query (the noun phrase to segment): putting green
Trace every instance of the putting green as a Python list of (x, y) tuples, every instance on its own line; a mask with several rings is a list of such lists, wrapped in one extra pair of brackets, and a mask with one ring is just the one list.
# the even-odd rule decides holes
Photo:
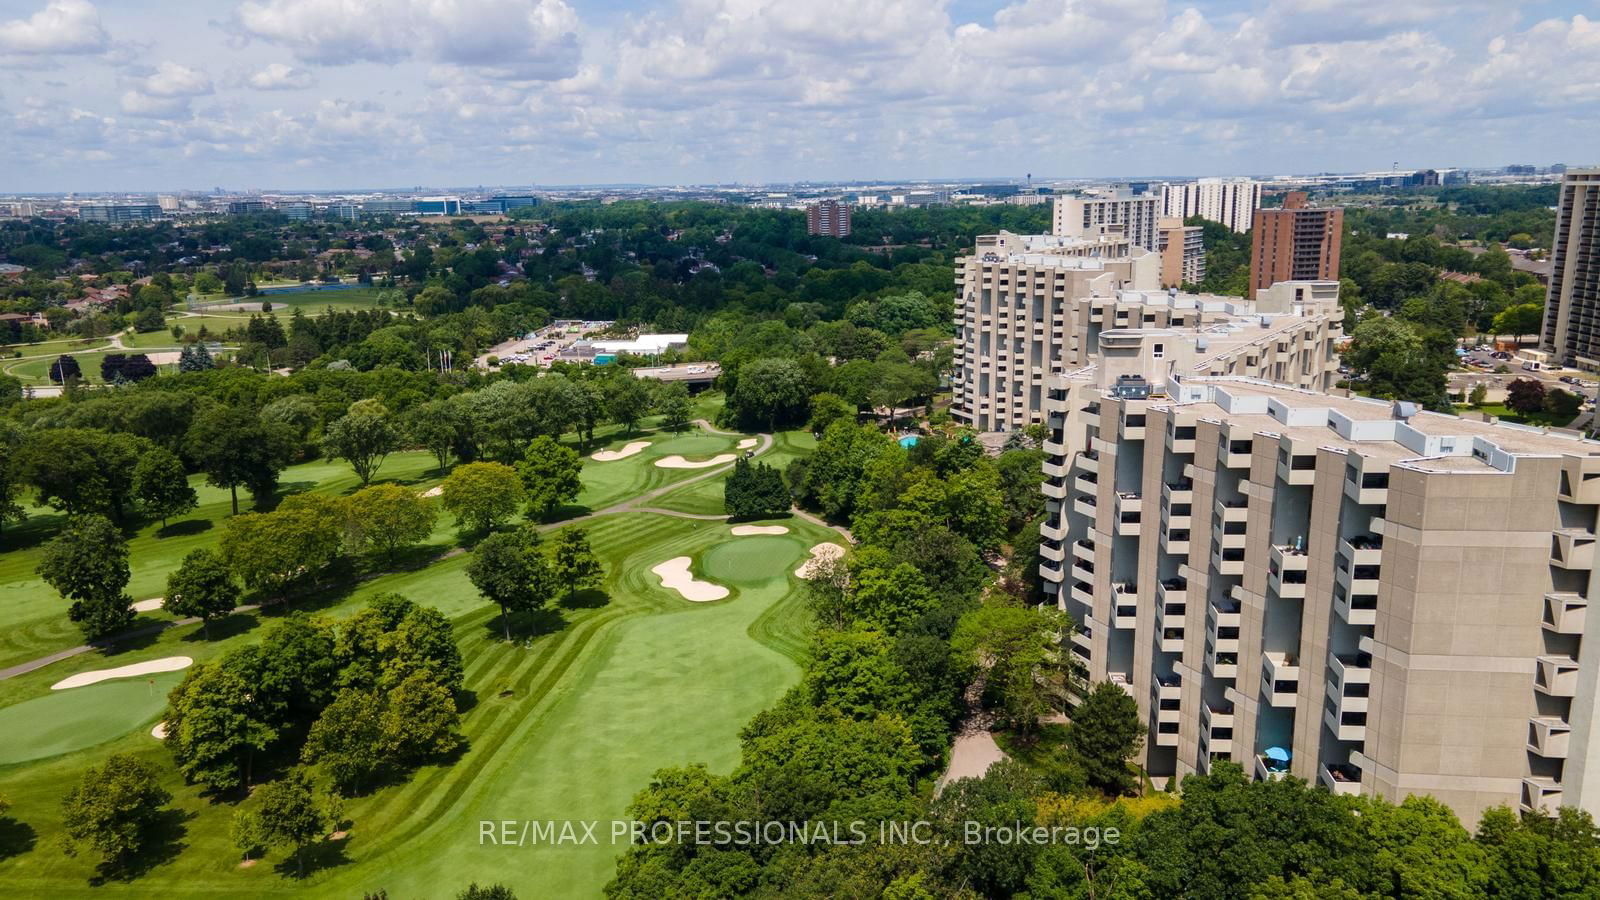
[(797, 561), (806, 551), (800, 542), (788, 536), (746, 536), (733, 537), (712, 547), (699, 558), (698, 570), (706, 579), (718, 583), (752, 586), (765, 584), (775, 579), (785, 579)]
[(104, 743), (151, 724), (165, 708), (168, 692), (180, 682), (185, 673), (173, 672), (144, 677), (117, 680), (79, 688), (67, 689), (0, 709), (0, 733), (8, 737), (0, 746), (0, 765), (9, 764), (50, 757)]

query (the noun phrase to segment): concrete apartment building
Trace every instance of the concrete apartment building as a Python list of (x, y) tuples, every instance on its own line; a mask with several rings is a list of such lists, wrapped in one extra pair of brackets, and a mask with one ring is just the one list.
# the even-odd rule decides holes
[(1244, 179), (1202, 178), (1195, 182), (1182, 184), (1167, 184), (1162, 186), (1162, 215), (1181, 219), (1197, 216), (1220, 223), (1239, 233), (1248, 233), (1253, 225), (1255, 211), (1261, 206), (1262, 186), (1260, 182)]
[(1142, 762), (1157, 776), (1204, 771), (1216, 760), (1233, 760), (1260, 779), (1292, 774), (1340, 792), (1401, 799), (1428, 793), (1453, 807), (1470, 826), (1491, 805), (1549, 812), (1564, 804), (1600, 809), (1600, 654), (1581, 645), (1594, 615), (1589, 605), (1600, 500), (1600, 444), (1565, 435), (1417, 411), (1409, 405), (1335, 396), (1239, 377), (1187, 377), (1171, 361), (1173, 330), (1120, 329), (1101, 332), (1098, 366), (1050, 380), (1042, 573), (1049, 591), (1080, 626), (1070, 646), (1095, 681), (1110, 680), (1131, 692), (1149, 726)]
[(89, 222), (120, 223), (150, 221), (158, 219), (162, 216), (161, 206), (154, 204), (92, 204), (78, 207), (78, 215), (81, 221)]
[(849, 236), (851, 228), (851, 208), (849, 204), (831, 200), (826, 200), (806, 206), (807, 234), (838, 237)]
[(1099, 333), (1110, 328), (1143, 327), (1178, 329), (1195, 355), (1185, 372), (1254, 375), (1323, 390), (1335, 380), (1334, 344), (1342, 338), (1337, 283), (1284, 284), (1257, 301), (1159, 290), (1160, 258), (1113, 231), (1089, 240), (1006, 233), (978, 237), (973, 255), (956, 260), (956, 326), (952, 415), (982, 431), (1013, 431), (1043, 420), (1047, 379), (1094, 363)]
[(1543, 347), (1564, 364), (1600, 372), (1600, 168), (1569, 170), (1563, 175), (1557, 209), (1557, 221), (1553, 241), (1542, 340)]
[(1153, 251), (1158, 248), (1158, 225), (1161, 214), (1161, 198), (1154, 194), (1134, 192), (1126, 188), (1092, 190), (1082, 196), (1058, 196), (1054, 200), (1052, 233), (1056, 236), (1080, 239), (1094, 239), (1117, 225), (1135, 246)]
[(1252, 238), (1251, 295), (1281, 281), (1316, 280), (1338, 280), (1339, 274), (1343, 219), (1343, 208), (1308, 207), (1305, 192), (1293, 191), (1287, 193), (1282, 209), (1256, 210)]
[(1159, 222), (1159, 250), (1161, 261), (1161, 287), (1179, 287), (1185, 284), (1196, 284), (1205, 278), (1205, 252), (1202, 226), (1184, 226), (1182, 218), (1164, 217)]

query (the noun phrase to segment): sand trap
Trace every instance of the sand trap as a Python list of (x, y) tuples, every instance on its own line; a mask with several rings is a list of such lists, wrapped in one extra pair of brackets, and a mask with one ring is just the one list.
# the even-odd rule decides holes
[(177, 671), (187, 668), (193, 664), (192, 658), (185, 656), (175, 656), (128, 665), (111, 669), (98, 670), (80, 673), (59, 681), (51, 686), (52, 691), (85, 686), (108, 680), (151, 674)]
[(148, 612), (158, 610), (162, 608), (164, 604), (164, 598), (155, 598), (136, 602), (132, 605), (132, 609), (136, 612)]
[(657, 460), (654, 465), (663, 468), (686, 469), (694, 469), (710, 467), (724, 464), (735, 460), (735, 454), (719, 454), (708, 460), (700, 461), (691, 461), (680, 455), (673, 455)]
[(844, 555), (845, 550), (842, 546), (832, 543), (822, 543), (813, 547), (810, 551), (812, 558), (804, 563), (794, 571), (795, 576), (804, 579), (811, 578), (816, 565), (819, 561), (838, 558)]
[(627, 444), (620, 450), (615, 451), (607, 450), (598, 451), (592, 454), (591, 459), (601, 462), (615, 461), (630, 457), (640, 452), (650, 445), (651, 441), (635, 441)]
[(696, 580), (690, 570), (691, 558), (686, 555), (672, 559), (653, 567), (651, 571), (661, 579), (663, 587), (677, 591), (686, 599), (692, 602), (707, 602), (722, 599), (729, 595), (729, 590), (725, 587), (713, 583)]
[(752, 525), (737, 525), (732, 527), (731, 533), (736, 536), (769, 535), (781, 535), (789, 533), (789, 528), (779, 525), (764, 526)]
[(165, 740), (168, 735), (167, 724), (164, 720), (156, 724), (151, 730), (151, 736), (159, 740)]
[(421, 497), (428, 498), (439, 496), (443, 493), (443, 485), (439, 485), (425, 491), (420, 494)]
[(736, 448), (742, 450), (753, 448), (759, 443), (759, 439), (755, 438), (746, 438), (739, 441)]

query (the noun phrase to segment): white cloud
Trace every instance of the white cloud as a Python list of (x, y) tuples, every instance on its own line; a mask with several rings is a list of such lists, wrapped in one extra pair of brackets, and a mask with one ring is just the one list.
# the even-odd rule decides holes
[(238, 27), (249, 36), (289, 47), (300, 60), (332, 66), (356, 62), (396, 63), (415, 58), (482, 69), (499, 77), (545, 81), (572, 74), (579, 58), (577, 14), (562, 0), (295, 0), (249, 0), (236, 11)]
[(142, 80), (140, 89), (143, 93), (157, 97), (189, 97), (210, 94), (214, 90), (211, 80), (202, 72), (177, 63), (168, 61), (160, 63), (155, 72)]
[(315, 79), (309, 71), (282, 63), (272, 63), (250, 75), (245, 81), (249, 86), (258, 90), (268, 91), (277, 90), (301, 90), (311, 88), (315, 83)]
[(50, 0), (47, 6), (27, 19), (19, 19), (0, 23), (0, 52), (22, 55), (70, 54), (98, 53), (106, 50), (110, 42), (95, 6), (85, 0)]

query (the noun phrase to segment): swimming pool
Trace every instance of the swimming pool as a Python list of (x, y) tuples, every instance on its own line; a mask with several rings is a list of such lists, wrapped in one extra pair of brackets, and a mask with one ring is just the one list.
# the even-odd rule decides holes
[(898, 442), (901, 447), (909, 449), (911, 447), (915, 446), (919, 441), (919, 436), (915, 435), (907, 435), (900, 438)]

